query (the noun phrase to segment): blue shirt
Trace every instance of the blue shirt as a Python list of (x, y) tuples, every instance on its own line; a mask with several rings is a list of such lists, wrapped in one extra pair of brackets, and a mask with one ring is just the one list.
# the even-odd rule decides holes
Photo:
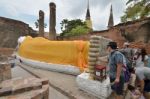
[[(108, 64), (109, 68), (109, 76), (112, 78), (116, 78), (117, 66), (117, 64), (124, 64), (123, 57), (124, 57), (123, 54), (118, 51), (115, 51), (111, 52), (108, 58), (109, 60)], [(123, 69), (121, 72), (121, 76), (125, 76), (123, 74)]]

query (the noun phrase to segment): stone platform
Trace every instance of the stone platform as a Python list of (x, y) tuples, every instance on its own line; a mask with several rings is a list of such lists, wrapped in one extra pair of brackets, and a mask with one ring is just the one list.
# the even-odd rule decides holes
[[(46, 70), (45, 70), (34, 68), (33, 67), (22, 64), (17, 64), (21, 67), (30, 72), (31, 72), (36, 75), (40, 77), (41, 78), (48, 78), (50, 83), (50, 86), (54, 88), (58, 91), (60, 92), (67, 97), (69, 98), (67, 99), (100, 99), (96, 97), (92, 95), (91, 95), (84, 91), (79, 89), (79, 88), (76, 82), (76, 76), (72, 75), (68, 75), (63, 73), (54, 72)], [(56, 99), (65, 99), (63, 98), (53, 98)]]
[(28, 65), (34, 68), (45, 70), (47, 70), (57, 72), (68, 74), (75, 75), (79, 75), (80, 73), (80, 69), (78, 67), (70, 65), (55, 64), (43, 62), (35, 60), (25, 58), (18, 55), (17, 54), (17, 59), (21, 60), (23, 64)]
[(88, 73), (83, 73), (79, 75), (78, 75), (76, 79), (76, 82), (78, 86), (81, 90), (83, 90), (88, 93), (93, 95), (101, 99), (107, 99), (111, 93), (111, 90), (109, 78), (107, 76), (107, 79), (101, 82), (101, 81), (94, 80), (90, 80), (89, 78), (90, 74)]

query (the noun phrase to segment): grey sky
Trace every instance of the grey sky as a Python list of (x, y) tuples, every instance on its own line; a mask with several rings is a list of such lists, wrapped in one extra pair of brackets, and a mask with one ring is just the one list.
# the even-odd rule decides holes
[[(64, 19), (80, 19), (85, 20), (86, 11), (87, 5), (87, 0), (10, 0), (0, 0), (0, 16), (11, 18), (23, 21), (28, 24), (35, 29), (35, 27), (34, 23), (38, 18), (38, 12), (39, 10), (43, 10), (45, 13), (45, 23), (49, 24), (49, 4), (50, 2), (54, 2), (56, 3), (57, 19), (56, 29), (58, 33), (61, 32), (60, 26), (60, 22)], [(128, 1), (126, 0), (90, 0), (90, 7), (91, 17), (93, 25), (94, 30), (102, 30), (106, 29), (108, 21), (110, 8), (111, 2), (113, 6), (114, 18), (114, 23), (117, 24), (120, 22), (120, 16), (122, 16), (124, 11), (125, 11), (126, 5), (124, 4)], [(47, 26), (46, 31), (49, 31)]]

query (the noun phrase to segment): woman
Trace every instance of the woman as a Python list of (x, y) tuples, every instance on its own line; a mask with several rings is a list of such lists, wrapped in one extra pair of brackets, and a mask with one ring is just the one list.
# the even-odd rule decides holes
[[(140, 90), (140, 92), (144, 95), (145, 99), (150, 99), (149, 96), (150, 98), (149, 94), (150, 90), (150, 75), (149, 77), (150, 73), (150, 68), (147, 67), (148, 60), (148, 56), (146, 52), (145, 48), (140, 48), (142, 49), (137, 49), (139, 50), (135, 53), (135, 57), (134, 57), (136, 65), (135, 66), (136, 81), (136, 84), (134, 85), (139, 86)], [(135, 99), (139, 99), (141, 98), (137, 98)]]
[(134, 57), (136, 61), (136, 69), (138, 67), (142, 67), (147, 66), (148, 62), (148, 56), (146, 52), (145, 48), (142, 48), (138, 50), (135, 57)]

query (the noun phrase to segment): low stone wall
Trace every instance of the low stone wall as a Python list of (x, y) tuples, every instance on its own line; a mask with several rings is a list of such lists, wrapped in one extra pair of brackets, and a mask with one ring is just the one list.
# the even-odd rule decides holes
[(0, 48), (0, 55), (11, 56), (13, 54), (14, 50), (13, 48)]
[(21, 78), (16, 78), (9, 80), (3, 81), (0, 86), (1, 86), (0, 93), (0, 97), (3, 99), (49, 99), (49, 81), (46, 79), (40, 79), (32, 77), (24, 78), (23, 78), (19, 77)]

